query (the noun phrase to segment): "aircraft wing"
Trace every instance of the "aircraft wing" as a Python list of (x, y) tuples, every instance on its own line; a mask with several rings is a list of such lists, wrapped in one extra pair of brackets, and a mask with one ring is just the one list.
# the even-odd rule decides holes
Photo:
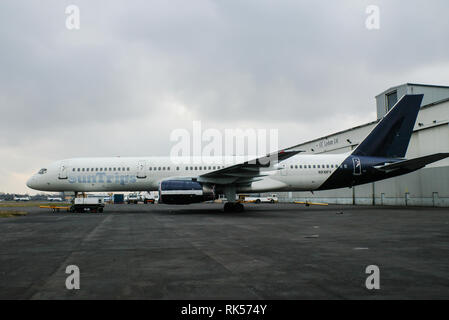
[(294, 150), (290, 148), (271, 153), (266, 156), (254, 159), (253, 160), (244, 162), (201, 175), (197, 179), (197, 181), (201, 182), (217, 184), (249, 184), (252, 182), (260, 180), (262, 177), (267, 176), (268, 171), (278, 170), (272, 166), (295, 155), (304, 151), (300, 150)]
[(404, 169), (415, 170), (423, 167), (429, 164), (449, 157), (449, 153), (438, 153), (429, 155), (416, 158), (383, 165), (374, 167), (377, 169), (386, 172), (399, 169)]

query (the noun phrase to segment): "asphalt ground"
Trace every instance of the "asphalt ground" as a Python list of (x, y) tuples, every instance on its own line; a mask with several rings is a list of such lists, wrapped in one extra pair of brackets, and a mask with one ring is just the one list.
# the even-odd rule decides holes
[[(207, 203), (187, 206), (172, 206), (155, 204), (123, 205), (107, 205), (104, 213), (53, 213), (49, 210), (36, 207), (10, 208), (14, 210), (27, 211), (28, 215), (0, 219), (0, 299), (449, 299), (449, 208), (339, 206), (335, 205), (306, 207), (298, 204), (247, 204), (244, 213), (224, 213), (221, 204)], [(66, 289), (66, 267), (75, 264), (80, 270), (80, 290)], [(366, 278), (378, 275), (380, 289), (366, 289)], [(366, 268), (371, 265), (378, 266), (379, 274), (366, 273)]]

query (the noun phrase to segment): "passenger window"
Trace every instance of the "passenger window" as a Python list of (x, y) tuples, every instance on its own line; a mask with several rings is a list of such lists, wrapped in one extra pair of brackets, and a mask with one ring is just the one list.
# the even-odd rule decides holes
[(208, 170), (211, 170), (211, 166), (210, 167), (209, 165)]
[(298, 165), (295, 165), (295, 169), (298, 169)]
[(89, 171), (89, 168), (86, 168), (86, 171)]
[(195, 167), (195, 170), (198, 170), (198, 167)]
[(78, 173), (80, 170), (80, 168), (77, 168)]
[(127, 171), (130, 171), (130, 169), (131, 168), (127, 167)]
[(161, 167), (158, 167), (158, 171), (161, 171)]
[(114, 171), (116, 171), (116, 167), (114, 167)]
[(320, 165), (317, 165), (317, 168), (320, 168)]
[(178, 167), (176, 167), (176, 169), (178, 172), (180, 168)]
[(75, 171), (75, 168), (73, 168), (72, 171)]
[(149, 167), (149, 170), (152, 171), (152, 167)]
[(186, 171), (190, 169), (186, 166), (185, 169)]
[(85, 170), (85, 168), (82, 168), (83, 173)]
[(316, 168), (316, 165), (313, 165), (313, 168)]
[(217, 167), (213, 166), (213, 170), (216, 170), (216, 168)]
[(118, 171), (121, 171), (121, 169), (122, 168), (118, 167)]
[(162, 170), (165, 171), (166, 167), (163, 167)]
[(193, 167), (191, 165), (190, 170), (193, 170)]

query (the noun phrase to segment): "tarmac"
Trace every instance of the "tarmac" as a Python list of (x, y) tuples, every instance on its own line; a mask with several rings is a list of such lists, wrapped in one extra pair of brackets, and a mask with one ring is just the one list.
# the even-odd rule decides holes
[[(449, 299), (449, 208), (345, 206), (334, 205), (305, 207), (299, 204), (247, 204), (244, 213), (224, 213), (221, 204), (204, 203), (186, 206), (173, 206), (157, 204), (119, 205), (107, 205), (104, 213), (53, 213), (49, 210), (32, 207), (11, 209), (27, 211), (29, 215), (9, 218), (0, 218), (0, 299)], [(75, 264), (80, 270), (80, 290), (66, 289), (66, 267)], [(367, 289), (366, 284), (367, 278), (374, 275), (365, 271), (370, 264), (378, 267), (379, 289)]]

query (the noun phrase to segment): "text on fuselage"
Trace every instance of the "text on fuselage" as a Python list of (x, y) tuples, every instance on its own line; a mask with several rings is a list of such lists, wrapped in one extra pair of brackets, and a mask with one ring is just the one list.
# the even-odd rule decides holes
[(113, 183), (122, 185), (131, 184), (137, 182), (136, 176), (132, 175), (107, 174), (102, 172), (94, 174), (86, 175), (72, 175), (68, 176), (68, 180), (70, 184), (79, 183), (83, 184), (92, 183), (104, 183), (111, 184)]

